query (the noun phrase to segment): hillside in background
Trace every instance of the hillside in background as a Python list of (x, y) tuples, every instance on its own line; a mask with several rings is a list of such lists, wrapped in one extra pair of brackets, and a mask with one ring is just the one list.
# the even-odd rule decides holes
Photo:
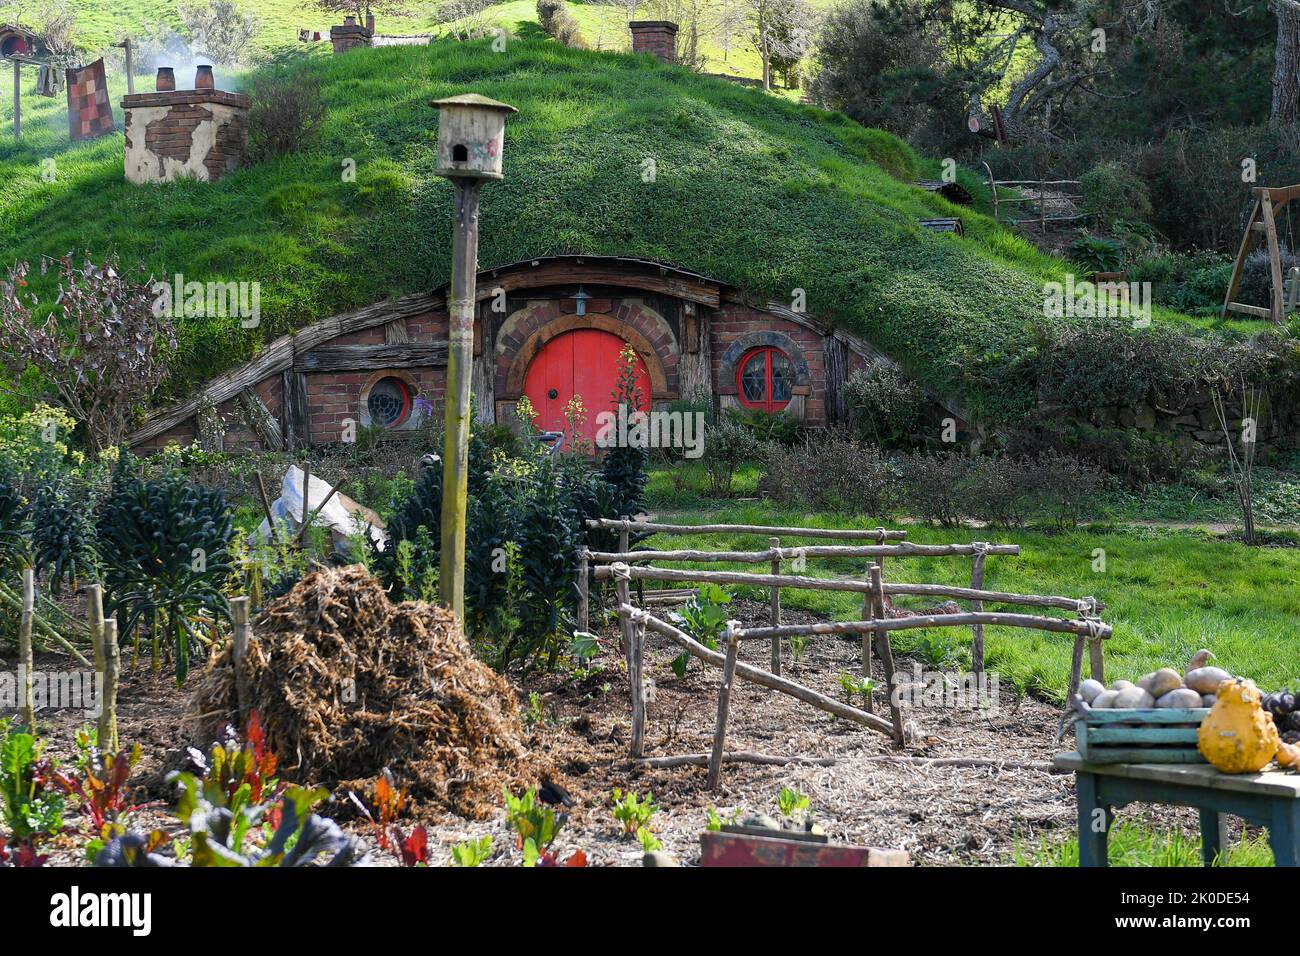
[[(1033, 354), (1045, 280), (1063, 278), (1065, 267), (984, 216), (911, 186), (919, 173), (938, 174), (894, 136), (861, 127), (843, 117), (641, 58), (572, 50), (550, 41), (519, 40), (497, 54), (486, 42), (380, 49), (307, 59), (300, 68), (320, 80), (325, 104), (318, 147), (241, 171), (219, 182), (138, 187), (123, 181), (121, 133), (70, 148), (60, 101), (29, 95), (29, 135), (0, 145), (0, 242), (8, 258), (30, 260), (83, 248), (143, 264), (153, 275), (261, 282), (262, 327), (247, 331), (222, 320), (184, 319), (174, 393), (253, 354), (268, 339), (328, 315), (396, 294), (439, 287), (449, 276), (451, 185), (432, 175), (437, 118), (431, 100), (470, 89), (519, 107), (507, 130), (506, 180), (485, 189), (480, 262), (485, 267), (548, 254), (618, 254), (662, 260), (709, 275), (758, 296), (788, 301), (805, 289), (808, 313), (855, 330), (904, 363), (918, 378), (982, 416), (1017, 416), (1034, 402), (1032, 379), (996, 373), (1003, 363)], [(964, 217), (967, 237), (927, 232), (916, 221), (945, 214)], [(340, 172), (347, 159), (356, 160), (356, 182), (345, 182)], [(58, 174), (48, 182), (40, 173), (51, 158)], [(976, 176), (962, 172), (968, 189), (982, 191)]]

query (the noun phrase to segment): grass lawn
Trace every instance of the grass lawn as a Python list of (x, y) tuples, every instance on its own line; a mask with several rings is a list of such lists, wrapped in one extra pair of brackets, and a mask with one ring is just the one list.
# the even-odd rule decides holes
[[(1165, 665), (1181, 668), (1201, 646), (1214, 650), (1222, 667), (1251, 678), (1266, 690), (1300, 682), (1300, 548), (1250, 548), (1197, 532), (1144, 527), (1085, 528), (1063, 533), (1028, 530), (952, 530), (908, 525), (908, 539), (918, 543), (967, 542), (978, 539), (1021, 545), (1021, 556), (988, 558), (985, 582), (986, 589), (1076, 597), (1095, 596), (1107, 605), (1102, 617), (1116, 629), (1106, 646), (1107, 678), (1135, 678)], [(1072, 643), (1070, 636), (1004, 628), (989, 628), (985, 634), (989, 667), (1014, 686), (1050, 700), (1062, 701), (1068, 681)], [(721, 502), (705, 507), (656, 511), (660, 519), (681, 523), (730, 523), (872, 528), (892, 523), (864, 517), (783, 510), (761, 504)], [(970, 560), (962, 558), (890, 558), (885, 563), (886, 580), (969, 586)], [(861, 601), (853, 595), (791, 590), (783, 593), (784, 606), (808, 608), (846, 621), (859, 615)], [(647, 543), (656, 548), (689, 547), (705, 550), (758, 550), (767, 544), (755, 536), (711, 535), (656, 535)], [(896, 633), (892, 640), (904, 652), (924, 647), (930, 655), (951, 639), (953, 655), (969, 660), (969, 631), (945, 628), (941, 635), (923, 630)], [(866, 561), (813, 561), (809, 573), (861, 574)]]
[[(1179, 830), (1166, 831), (1153, 829), (1135, 821), (1120, 821), (1108, 834), (1108, 861), (1111, 866), (1144, 867), (1193, 867), (1201, 865), (1199, 838), (1191, 838)], [(1078, 867), (1079, 861), (1077, 837), (1057, 843), (1044, 837), (1036, 844), (1018, 844), (1012, 860), (1016, 866)], [(1215, 866), (1250, 867), (1273, 867), (1273, 855), (1266, 836), (1258, 835), (1233, 842), (1217, 859)]]

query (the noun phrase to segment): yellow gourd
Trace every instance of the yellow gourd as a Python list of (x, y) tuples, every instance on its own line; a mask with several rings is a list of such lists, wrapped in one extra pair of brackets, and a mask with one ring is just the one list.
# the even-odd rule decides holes
[(1247, 773), (1259, 771), (1272, 760), (1280, 745), (1279, 735), (1271, 717), (1261, 706), (1261, 695), (1252, 681), (1229, 679), (1218, 686), (1215, 703), (1198, 730), (1198, 750), (1214, 766), (1224, 773)]

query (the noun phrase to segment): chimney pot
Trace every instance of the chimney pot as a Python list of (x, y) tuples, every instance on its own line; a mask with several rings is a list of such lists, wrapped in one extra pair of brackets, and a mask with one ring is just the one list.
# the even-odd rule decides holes
[(156, 91), (161, 92), (174, 91), (176, 87), (174, 71), (173, 67), (159, 67), (156, 76)]
[(196, 69), (195, 83), (194, 88), (197, 90), (210, 90), (215, 89), (215, 81), (212, 65), (199, 65)]
[(350, 14), (345, 16), (344, 23), (345, 26), (355, 26), (357, 21), (356, 20), (356, 16)]

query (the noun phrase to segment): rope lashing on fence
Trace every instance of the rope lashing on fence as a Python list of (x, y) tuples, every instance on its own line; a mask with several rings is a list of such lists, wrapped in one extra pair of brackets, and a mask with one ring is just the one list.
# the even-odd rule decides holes
[(1081, 617), (1086, 618), (1094, 617), (1098, 614), (1099, 608), (1099, 601), (1093, 596), (1089, 596), (1077, 600), (1077, 612)]
[(631, 570), (628, 564), (621, 562), (615, 562), (609, 566), (612, 577), (617, 580), (622, 580), (626, 581), (631, 579)]

